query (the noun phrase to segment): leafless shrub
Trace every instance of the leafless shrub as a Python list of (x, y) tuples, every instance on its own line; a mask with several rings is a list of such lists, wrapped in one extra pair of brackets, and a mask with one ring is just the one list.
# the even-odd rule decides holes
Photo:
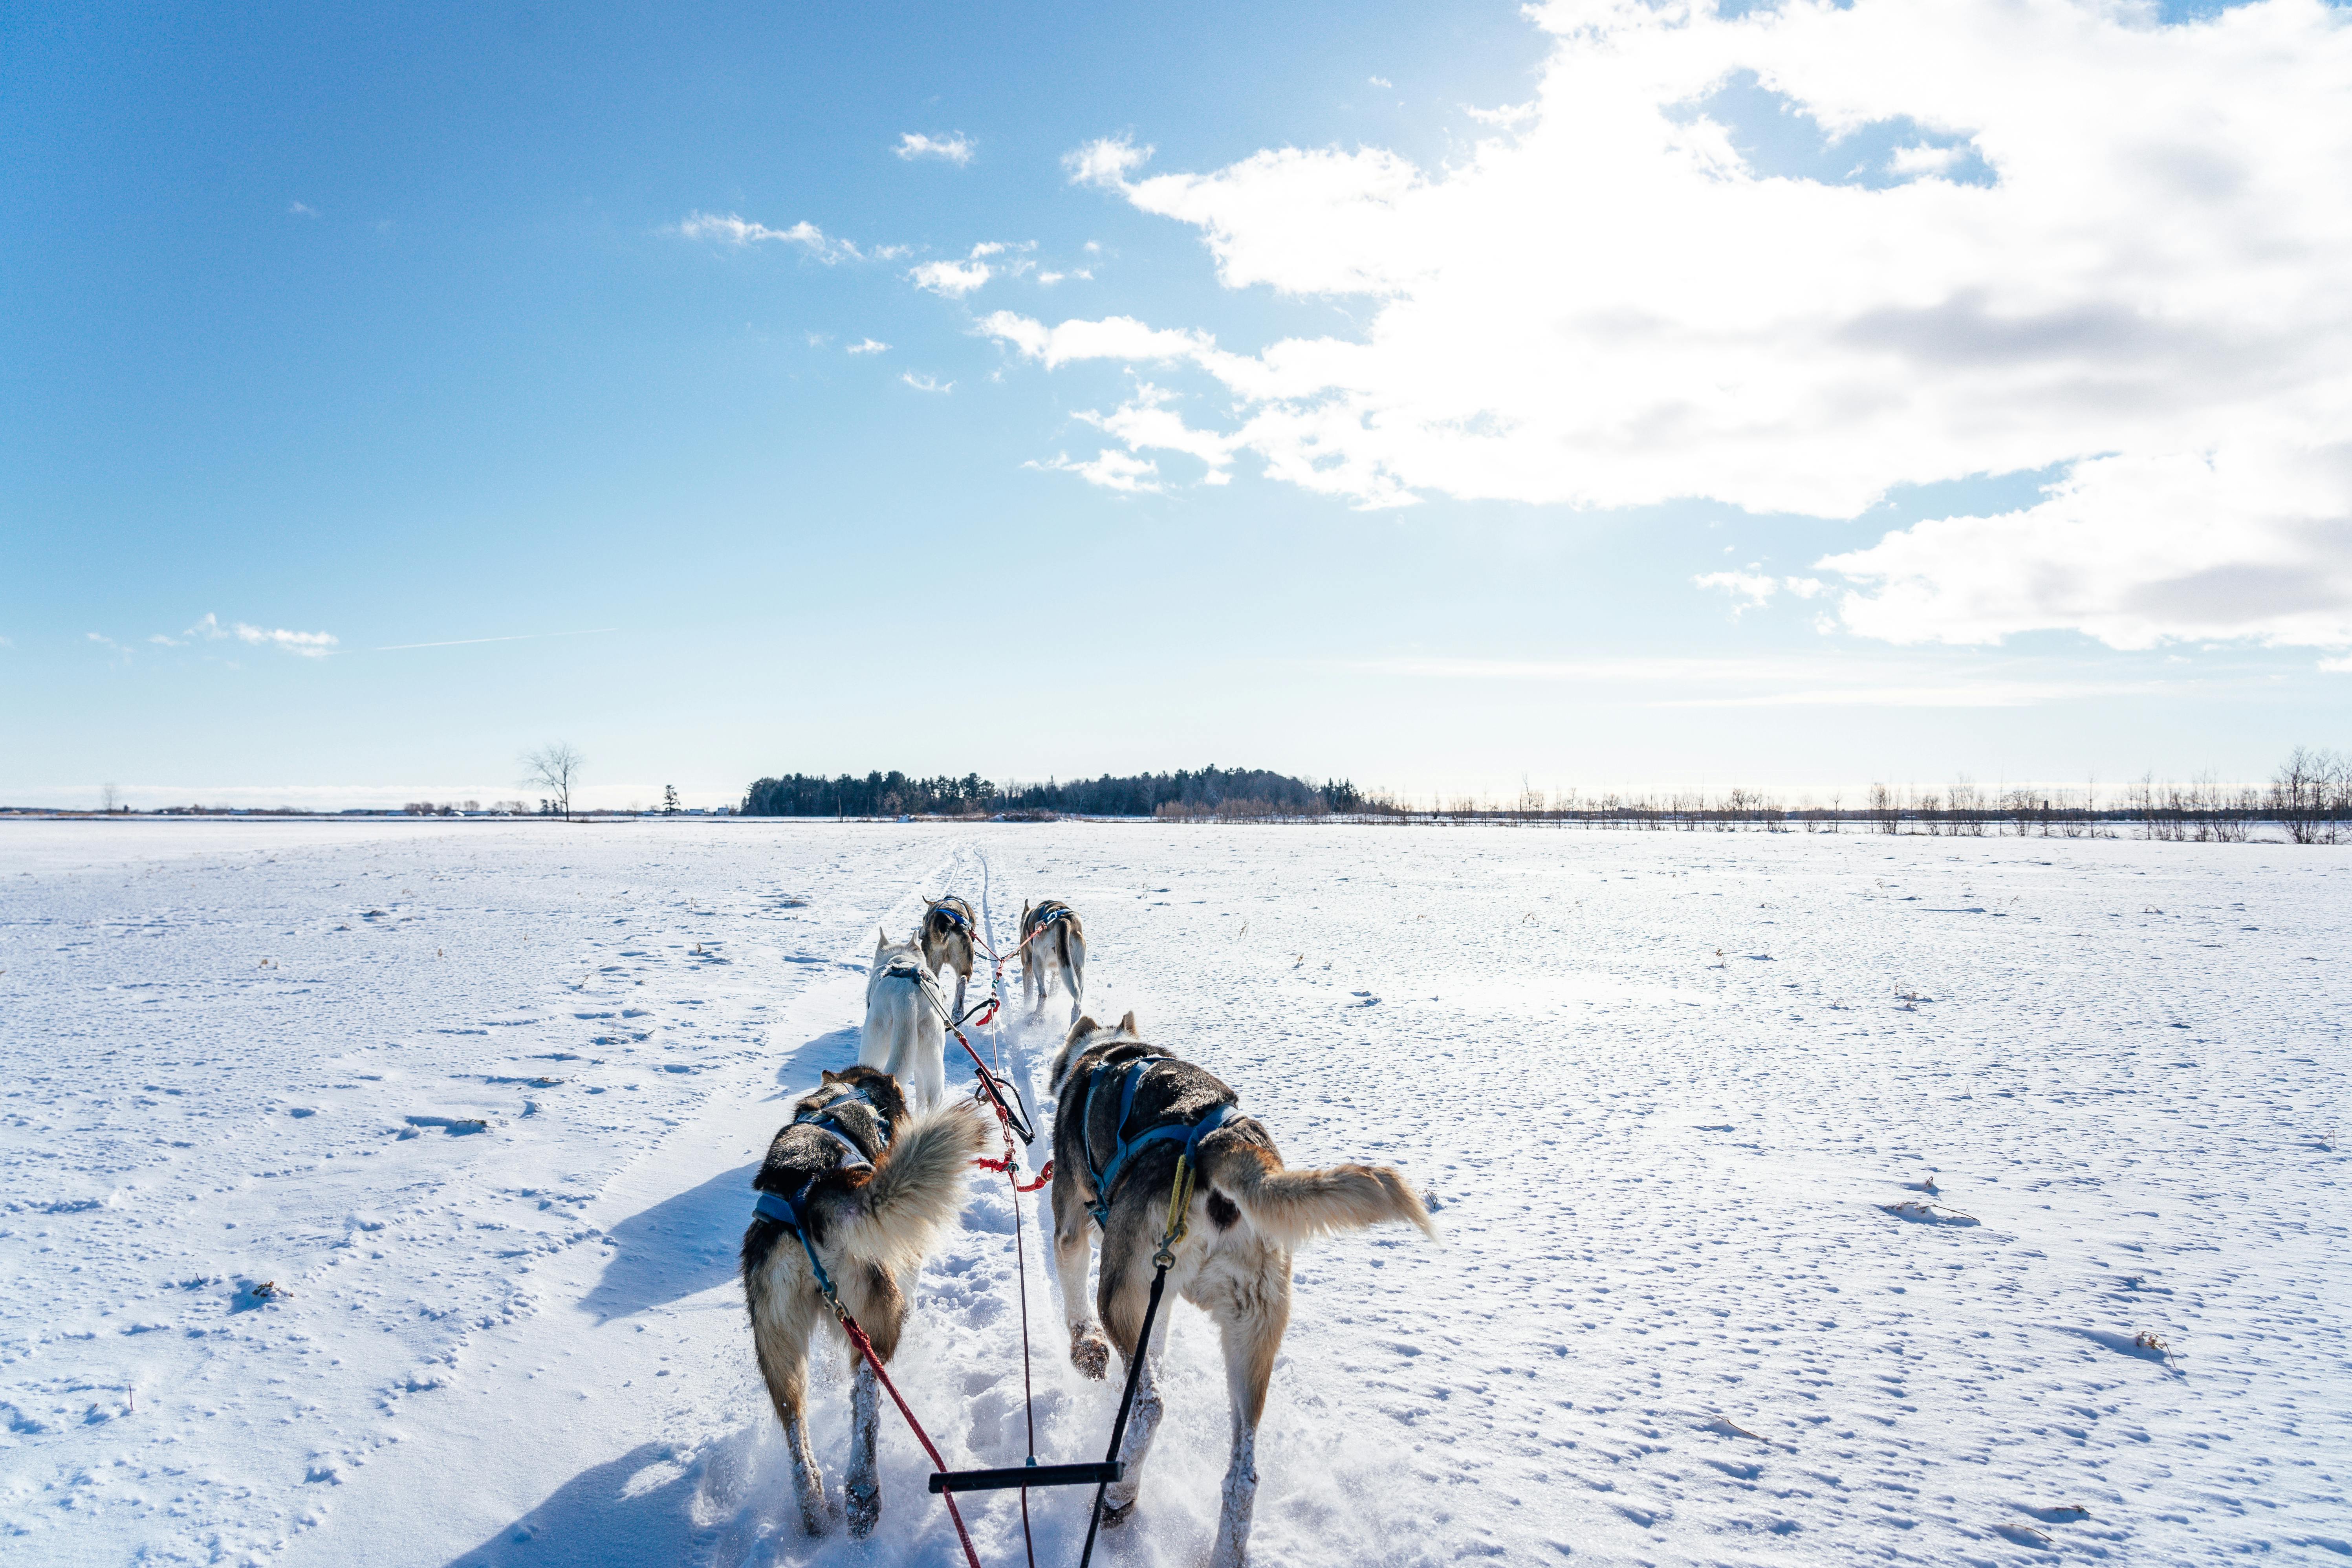
[(2271, 809), (2295, 844), (2335, 844), (2346, 837), (2347, 816), (2352, 816), (2352, 759), (2328, 750), (2296, 746), (2273, 777), (2270, 795)]
[(567, 742), (553, 742), (528, 753), (523, 758), (526, 773), (523, 782), (531, 787), (547, 789), (558, 810), (568, 821), (572, 814), (572, 795), (584, 766), (584, 756)]
[(1948, 792), (1951, 817), (1951, 830), (1956, 836), (1980, 837), (1984, 834), (1984, 801), (1981, 790), (1967, 774), (1961, 774), (1955, 780)]

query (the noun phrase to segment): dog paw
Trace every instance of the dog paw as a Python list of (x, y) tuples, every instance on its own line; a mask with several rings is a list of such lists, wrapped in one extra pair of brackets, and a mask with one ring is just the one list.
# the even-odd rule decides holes
[(851, 1539), (862, 1540), (870, 1535), (878, 1523), (881, 1511), (881, 1502), (878, 1483), (850, 1484), (845, 1488), (848, 1532)]
[(1087, 1333), (1074, 1336), (1071, 1353), (1074, 1365), (1088, 1379), (1099, 1381), (1106, 1377), (1109, 1358), (1109, 1347), (1106, 1339), (1098, 1333)]

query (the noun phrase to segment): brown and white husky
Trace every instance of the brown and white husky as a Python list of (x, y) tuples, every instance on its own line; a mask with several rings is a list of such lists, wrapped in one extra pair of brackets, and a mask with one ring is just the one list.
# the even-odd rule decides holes
[(945, 895), (936, 900), (925, 900), (925, 913), (917, 932), (926, 967), (935, 975), (943, 967), (951, 968), (957, 976), (953, 1015), (960, 1019), (964, 1010), (966, 990), (973, 969), (975, 916), (971, 905), (960, 897)]
[(1050, 985), (1058, 980), (1071, 995), (1070, 1021), (1075, 1026), (1081, 1015), (1087, 948), (1082, 925), (1076, 912), (1060, 900), (1046, 900), (1033, 907), (1024, 903), (1018, 931), (1023, 946), (1023, 995), (1034, 1013), (1043, 1010)]
[[(1232, 1447), (1212, 1564), (1237, 1568), (1244, 1562), (1256, 1484), (1255, 1437), (1289, 1312), (1292, 1249), (1316, 1235), (1399, 1220), (1437, 1234), (1422, 1200), (1395, 1168), (1359, 1164), (1287, 1171), (1263, 1123), (1236, 1112), (1237, 1094), (1208, 1071), (1141, 1041), (1131, 1012), (1113, 1029), (1081, 1016), (1051, 1063), (1050, 1084), (1058, 1100), (1054, 1131), (1055, 1249), (1075, 1364), (1088, 1377), (1104, 1377), (1113, 1346), (1126, 1362), (1134, 1359), (1184, 1136), (1139, 1142), (1157, 1129), (1213, 1127), (1192, 1144), (1196, 1183), (1168, 1288), (1213, 1317), (1222, 1334), (1232, 1415)], [(1116, 1526), (1129, 1516), (1161, 1409), (1154, 1378), (1171, 1308), (1164, 1302), (1142, 1364), (1135, 1404), (1118, 1457), (1126, 1469), (1106, 1496), (1105, 1523)], [(1095, 1321), (1085, 1287), (1090, 1226), (1103, 1234)], [(1107, 1174), (1111, 1191), (1097, 1193), (1098, 1172)]]
[[(885, 1363), (894, 1355), (909, 1309), (905, 1290), (941, 1230), (961, 1211), (974, 1158), (986, 1143), (988, 1126), (971, 1103), (959, 1099), (915, 1117), (891, 1075), (863, 1066), (824, 1073), (820, 1087), (795, 1102), (793, 1120), (777, 1132), (753, 1184), (760, 1205), (742, 1238), (740, 1263), (756, 1358), (786, 1436), (801, 1521), (809, 1534), (821, 1534), (839, 1514), (811, 1448), (804, 1412), (808, 1343), (819, 1328), (847, 1342), (812, 1268), (812, 1253)], [(845, 1490), (850, 1535), (868, 1535), (879, 1519), (881, 1501), (875, 1463), (878, 1389), (872, 1367), (853, 1349), (852, 1446)]]

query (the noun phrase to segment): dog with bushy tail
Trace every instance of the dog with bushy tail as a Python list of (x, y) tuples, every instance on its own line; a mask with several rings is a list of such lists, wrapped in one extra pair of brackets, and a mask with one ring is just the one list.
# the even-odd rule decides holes
[[(1276, 1358), (1290, 1315), (1292, 1250), (1311, 1238), (1382, 1223), (1410, 1223), (1434, 1238), (1435, 1227), (1421, 1197), (1395, 1168), (1359, 1163), (1287, 1170), (1264, 1124), (1238, 1112), (1238, 1094), (1209, 1072), (1141, 1039), (1132, 1012), (1111, 1029), (1080, 1016), (1050, 1066), (1050, 1083), (1058, 1099), (1054, 1131), (1055, 1250), (1076, 1365), (1089, 1378), (1106, 1376), (1113, 1347), (1130, 1366), (1140, 1353), (1135, 1401), (1119, 1451), (1123, 1477), (1105, 1492), (1103, 1523), (1115, 1528), (1130, 1517), (1162, 1406), (1156, 1377), (1168, 1317), (1156, 1320), (1150, 1346), (1139, 1345), (1181, 1156), (1195, 1173), (1167, 1285), (1217, 1321), (1225, 1357), (1233, 1441), (1212, 1564), (1239, 1568), (1245, 1561), (1257, 1479), (1254, 1447)], [(1089, 1235), (1100, 1231), (1101, 1257), (1092, 1311), (1086, 1288)]]

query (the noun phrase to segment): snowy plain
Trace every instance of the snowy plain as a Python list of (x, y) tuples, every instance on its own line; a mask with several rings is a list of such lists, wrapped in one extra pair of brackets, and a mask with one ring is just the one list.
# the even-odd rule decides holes
[[(1219, 1072), (1298, 1165), (1391, 1161), (1430, 1193), (1445, 1241), (1371, 1231), (1307, 1249), (1262, 1437), (1255, 1560), (1265, 1564), (2209, 1562), (2352, 1557), (2352, 1262), (2343, 1178), (2352, 849), (2064, 840), (1339, 826), (0, 822), (0, 1558), (32, 1564), (948, 1564), (961, 1560), (914, 1444), (885, 1410), (883, 1525), (869, 1543), (802, 1539), (732, 1272), (756, 1159), (793, 1097), (853, 1057), (875, 928), (908, 929), (924, 893), (987, 891), (1000, 941), (1024, 898), (1066, 898), (1089, 930), (1090, 1005)], [(898, 1377), (955, 1465), (1018, 1464), (1024, 1450), (1013, 1213), (1000, 1179), (977, 1176), (962, 1227), (922, 1275)], [(1213, 1334), (1178, 1306), (1164, 1383), (1169, 1409), (1136, 1520), (1097, 1560), (1155, 1568), (1197, 1562), (1211, 1537), (1227, 1424)], [(1039, 1230), (1043, 1194), (1024, 1218), (1040, 1451), (1046, 1462), (1099, 1457), (1118, 1391), (1072, 1371)], [(1063, 1007), (993, 1040), (1039, 1108)], [(1085, 1495), (1033, 1494), (1040, 1563), (1075, 1562)], [(820, 1371), (814, 1430), (836, 1486), (846, 1440), (845, 1376)], [(989, 1568), (1021, 1561), (1010, 1495), (966, 1509)]]

